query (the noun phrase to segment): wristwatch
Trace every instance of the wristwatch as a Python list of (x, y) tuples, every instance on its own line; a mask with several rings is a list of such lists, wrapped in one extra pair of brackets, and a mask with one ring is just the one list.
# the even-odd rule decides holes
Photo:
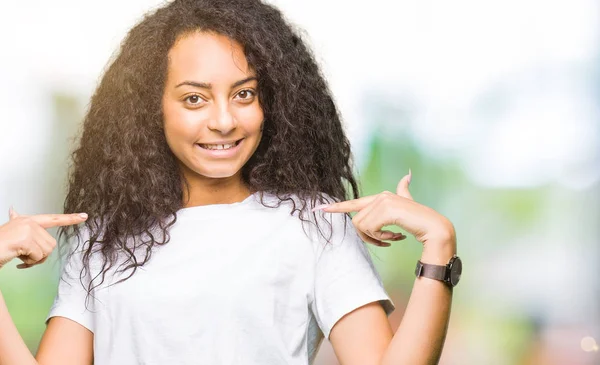
[(448, 285), (451, 288), (457, 285), (460, 280), (462, 269), (462, 261), (458, 256), (454, 255), (445, 266), (441, 265), (425, 264), (419, 260), (416, 265), (415, 274), (418, 277), (424, 277), (441, 281)]

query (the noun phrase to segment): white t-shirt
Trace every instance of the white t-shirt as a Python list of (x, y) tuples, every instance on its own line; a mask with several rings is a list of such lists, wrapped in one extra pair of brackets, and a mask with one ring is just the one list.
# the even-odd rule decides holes
[[(348, 218), (344, 224), (344, 214), (317, 213), (319, 225), (326, 235), (331, 231), (324, 218), (332, 222), (333, 234), (328, 245), (311, 224), (302, 224), (297, 213), (290, 215), (292, 204), (284, 201), (279, 208), (264, 208), (255, 193), (242, 202), (185, 208), (177, 213), (177, 221), (169, 230), (171, 239), (168, 244), (155, 248), (151, 259), (126, 281), (113, 285), (120, 277), (112, 270), (102, 285), (94, 289), (86, 305), (86, 292), (80, 282), (81, 256), (76, 254), (67, 263), (61, 277), (57, 296), (48, 317), (61, 316), (77, 322), (94, 333), (94, 360), (99, 365), (153, 364), (271, 365), (312, 363), (322, 341), (341, 317), (359, 307), (379, 300), (388, 314), (395, 309), (384, 289), (367, 250)], [(267, 194), (264, 200), (270, 205), (279, 200)], [(93, 276), (99, 265), (97, 260), (92, 263)]]

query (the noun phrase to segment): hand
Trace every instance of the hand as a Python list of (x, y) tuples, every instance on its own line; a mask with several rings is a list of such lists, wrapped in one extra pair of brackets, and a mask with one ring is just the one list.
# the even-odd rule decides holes
[(78, 224), (84, 222), (87, 218), (87, 214), (46, 214), (27, 216), (23, 216), (19, 215), (11, 208), (9, 212), (10, 221), (0, 227), (0, 268), (13, 259), (17, 257), (24, 262), (16, 266), (19, 268), (28, 268), (43, 263), (56, 246), (56, 241), (46, 230), (48, 228)]
[(362, 239), (366, 242), (385, 247), (391, 246), (383, 240), (399, 241), (407, 237), (402, 234), (381, 229), (385, 226), (395, 225), (413, 235), (426, 249), (430, 246), (444, 246), (445, 251), (456, 251), (456, 241), (454, 228), (451, 222), (446, 218), (432, 209), (414, 201), (408, 189), (412, 175), (409, 170), (409, 174), (402, 178), (398, 184), (396, 194), (387, 191), (374, 195), (346, 201), (316, 207), (312, 210), (321, 209), (326, 212), (336, 213), (359, 212), (353, 217), (352, 221)]

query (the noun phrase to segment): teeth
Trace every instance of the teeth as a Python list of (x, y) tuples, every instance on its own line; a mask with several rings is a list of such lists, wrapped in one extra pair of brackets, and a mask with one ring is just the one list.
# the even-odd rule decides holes
[(235, 142), (234, 144), (220, 145), (205, 145), (207, 144), (200, 145), (204, 148), (211, 150), (218, 150), (229, 149), (233, 147), (235, 147)]

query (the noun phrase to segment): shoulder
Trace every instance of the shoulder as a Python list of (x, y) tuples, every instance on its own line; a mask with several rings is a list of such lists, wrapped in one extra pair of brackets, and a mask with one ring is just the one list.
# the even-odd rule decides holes
[(354, 241), (356, 233), (352, 225), (350, 216), (344, 213), (330, 213), (319, 210), (313, 211), (314, 208), (320, 205), (333, 203), (339, 201), (329, 195), (324, 193), (320, 193), (315, 196), (309, 196), (293, 193), (295, 194), (278, 195), (262, 192), (257, 197), (257, 201), (264, 206), (265, 211), (270, 208), (273, 210), (273, 214), (283, 215), (287, 215), (288, 219), (292, 224), (302, 226), (303, 231), (313, 244), (317, 248), (323, 249), (327, 244), (338, 245), (350, 238)]
[(295, 207), (298, 209), (312, 209), (317, 206), (323, 204), (327, 204), (338, 201), (338, 200), (325, 193), (321, 192), (314, 194), (292, 193), (277, 193), (262, 191), (255, 193), (256, 200), (274, 206), (282, 206)]
[(61, 244), (60, 257), (59, 256), (61, 271), (61, 281), (74, 281), (88, 282), (92, 280), (105, 270), (108, 259), (103, 252), (102, 230), (98, 227), (98, 233), (94, 233), (88, 225), (81, 225), (73, 234), (67, 237)]
[(305, 216), (312, 215), (314, 208), (324, 204), (330, 204), (340, 201), (325, 193), (320, 192), (313, 195), (294, 193), (288, 193), (278, 194), (267, 192), (260, 192), (256, 194), (255, 199), (258, 203), (267, 208), (272, 208), (283, 211), (288, 211), (292, 215), (301, 215)]

